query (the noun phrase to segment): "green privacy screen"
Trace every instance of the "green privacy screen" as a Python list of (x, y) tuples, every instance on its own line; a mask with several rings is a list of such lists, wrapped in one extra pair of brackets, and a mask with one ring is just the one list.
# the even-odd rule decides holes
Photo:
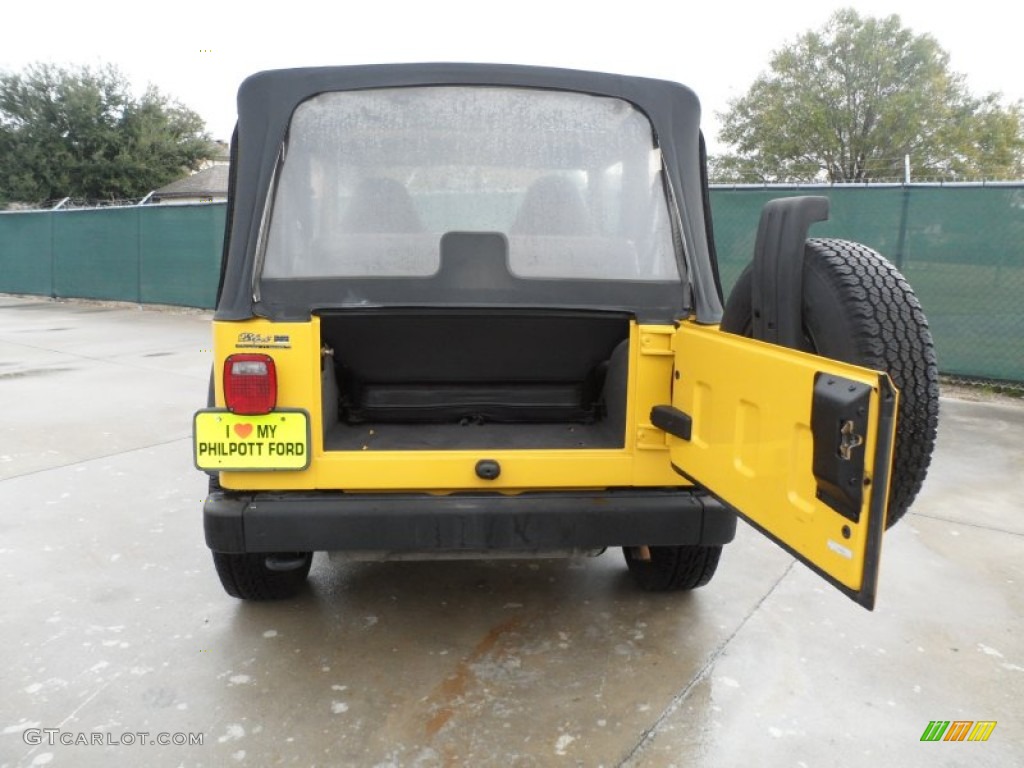
[(812, 226), (810, 236), (843, 238), (869, 244), (896, 264), (914, 288), (924, 308), (935, 339), (940, 371), (950, 374), (1024, 382), (1024, 310), (1020, 304), (1024, 291), (1024, 184), (1018, 185), (825, 187), (821, 188), (714, 188), (711, 193), (716, 243), (726, 295), (741, 270), (751, 260), (761, 208), (769, 199), (797, 195), (827, 195), (830, 199), (830, 220)]
[(155, 206), (148, 208), (140, 220), (140, 302), (203, 307), (214, 307), (218, 282), (225, 221), (225, 206), (206, 204), (198, 206)]
[(840, 237), (869, 245), (893, 260), (897, 249), (904, 194), (901, 188), (844, 188), (828, 187), (823, 189), (791, 188), (731, 189), (717, 188), (711, 192), (715, 239), (724, 291), (726, 295), (739, 274), (752, 258), (761, 209), (766, 202), (777, 198), (804, 195), (823, 195), (830, 198), (830, 220), (813, 225), (810, 235), (820, 237)]
[[(716, 242), (726, 294), (752, 255), (761, 208), (769, 199), (798, 195), (825, 195), (831, 199), (831, 220), (812, 226), (811, 236), (840, 237), (868, 244), (896, 263), (916, 290), (929, 319), (935, 338), (941, 372), (966, 376), (1024, 381), (1024, 197), (1024, 184), (1011, 185), (823, 187), (712, 188), (711, 196)], [(218, 281), (225, 208), (221, 203), (183, 206), (149, 206), (81, 211), (0, 213), (0, 292), (92, 298), (212, 308)]]
[(1024, 188), (959, 189), (955, 198), (944, 196), (941, 189), (916, 189), (910, 200), (904, 274), (918, 292), (936, 338), (941, 371), (1024, 382)]
[(0, 214), (0, 292), (51, 295), (53, 282), (52, 245), (52, 215), (47, 212), (27, 212), (23, 213)]
[(214, 303), (218, 279), (225, 213), (224, 204), (128, 207), (65, 211), (0, 213), (0, 292), (125, 301), (211, 308)]
[(140, 213), (133, 208), (113, 208), (96, 211), (86, 210), (53, 213), (54, 296), (73, 297), (138, 301), (139, 251), (139, 225)]

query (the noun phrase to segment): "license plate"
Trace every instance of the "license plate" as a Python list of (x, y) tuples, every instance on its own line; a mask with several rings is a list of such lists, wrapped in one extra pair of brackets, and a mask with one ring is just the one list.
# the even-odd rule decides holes
[(300, 410), (282, 410), (263, 415), (254, 416), (238, 415), (225, 410), (211, 409), (197, 412), (194, 417), (193, 442), (195, 466), (201, 470), (216, 471), (303, 470), (310, 464), (310, 430), (308, 412)]

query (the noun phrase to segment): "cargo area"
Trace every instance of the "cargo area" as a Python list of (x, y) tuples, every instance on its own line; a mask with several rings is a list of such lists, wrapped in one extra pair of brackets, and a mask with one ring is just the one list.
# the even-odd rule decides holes
[(324, 442), (327, 451), (370, 450), (404, 450), (617, 448), (623, 446), (629, 357), (630, 316), (620, 313), (483, 309), (387, 309), (377, 310), (342, 310), (320, 313), (321, 345), (325, 350), (321, 374)]

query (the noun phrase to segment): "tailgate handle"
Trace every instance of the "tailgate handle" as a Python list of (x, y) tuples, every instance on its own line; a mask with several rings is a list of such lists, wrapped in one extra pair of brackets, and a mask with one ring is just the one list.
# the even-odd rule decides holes
[(687, 441), (691, 441), (692, 429), (692, 418), (681, 410), (669, 405), (659, 405), (653, 407), (650, 416), (652, 425), (664, 431), (669, 434)]

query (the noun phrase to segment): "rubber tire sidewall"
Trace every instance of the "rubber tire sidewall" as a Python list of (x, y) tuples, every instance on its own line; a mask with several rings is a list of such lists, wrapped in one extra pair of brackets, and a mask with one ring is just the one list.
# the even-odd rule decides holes
[(272, 571), (266, 567), (265, 560), (272, 553), (244, 553), (240, 554), (212, 552), (215, 568), (225, 592), (235, 598), (253, 601), (262, 601), (286, 599), (295, 596), (302, 588), (305, 583), (312, 564), (313, 553), (301, 553), (306, 557), (303, 565), (295, 570), (285, 571)]

